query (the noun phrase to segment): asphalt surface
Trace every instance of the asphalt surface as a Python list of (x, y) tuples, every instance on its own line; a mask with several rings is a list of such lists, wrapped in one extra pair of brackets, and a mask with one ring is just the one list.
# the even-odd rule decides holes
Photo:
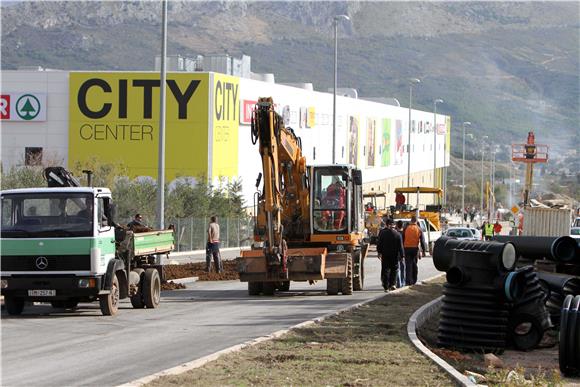
[[(372, 250), (365, 264), (365, 291), (356, 292), (351, 296), (326, 296), (324, 280), (312, 286), (302, 282), (292, 282), (290, 292), (280, 293), (272, 297), (247, 295), (247, 284), (236, 281), (199, 282), (189, 285), (187, 289), (163, 292), (160, 308), (152, 310), (134, 310), (128, 301), (123, 301), (118, 315), (114, 317), (102, 317), (97, 304), (81, 304), (79, 310), (58, 313), (47, 304), (26, 307), (22, 316), (14, 317), (8, 316), (2, 311), (1, 386), (111, 386), (121, 384), (205, 356), (234, 345), (287, 328), (299, 323), (343, 308), (373, 297), (383, 292), (379, 279), (380, 264)], [(430, 257), (420, 260), (419, 278), (424, 279), (438, 274)]]

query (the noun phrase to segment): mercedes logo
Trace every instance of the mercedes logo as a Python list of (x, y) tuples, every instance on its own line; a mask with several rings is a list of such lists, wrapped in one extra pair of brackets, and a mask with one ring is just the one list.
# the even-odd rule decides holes
[(48, 260), (46, 257), (42, 256), (41, 256), (37, 258), (35, 262), (36, 267), (40, 270), (43, 270), (47, 268), (48, 266)]

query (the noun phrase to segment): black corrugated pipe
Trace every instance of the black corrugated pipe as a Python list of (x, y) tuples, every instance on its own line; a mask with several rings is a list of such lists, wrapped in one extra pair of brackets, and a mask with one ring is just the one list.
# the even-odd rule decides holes
[(568, 295), (564, 301), (561, 311), (561, 321), (559, 341), (559, 365), (562, 373), (567, 376), (572, 376), (580, 374), (580, 295), (574, 296)]
[(452, 265), (453, 260), (457, 252), (465, 251), (471, 254), (475, 254), (479, 253), (484, 255), (488, 255), (496, 267), (502, 271), (508, 271), (514, 269), (516, 262), (516, 250), (511, 243), (476, 241), (462, 241), (445, 237), (440, 237), (435, 243), (433, 254), (433, 262), (438, 271), (448, 271)]
[(580, 260), (576, 253), (577, 245), (576, 241), (572, 238), (568, 236), (554, 237), (522, 236), (508, 236), (501, 235), (492, 237), (496, 241), (505, 243), (509, 242), (514, 245), (519, 255), (528, 259), (540, 259), (545, 258), (562, 262), (568, 262)]
[(538, 271), (537, 274), (541, 282), (542, 281), (549, 287), (550, 291), (559, 293), (563, 295), (571, 294), (575, 295), (580, 294), (580, 278), (574, 276), (562, 274), (544, 272)]

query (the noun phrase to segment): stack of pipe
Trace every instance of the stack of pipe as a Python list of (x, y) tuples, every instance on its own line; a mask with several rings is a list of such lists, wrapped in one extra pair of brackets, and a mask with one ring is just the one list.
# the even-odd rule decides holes
[(551, 316), (551, 320), (555, 325), (559, 326), (560, 322), (560, 312), (565, 298), (569, 295), (580, 295), (580, 278), (573, 276), (561, 274), (543, 272), (537, 272), (540, 283), (544, 288), (549, 290), (549, 294), (546, 300), (546, 306)]
[(526, 266), (515, 270), (525, 277), (525, 289), (521, 298), (514, 302), (510, 311), (508, 337), (509, 341), (519, 350), (528, 350), (534, 348), (540, 343), (545, 331), (553, 327), (550, 316), (545, 304), (547, 294), (544, 290), (536, 272), (534, 272), (533, 266)]
[(561, 322), (559, 342), (559, 364), (561, 372), (567, 376), (572, 376), (580, 374), (580, 295), (575, 296), (569, 295), (565, 299), (561, 311)]
[(472, 351), (501, 352), (506, 348), (509, 314), (509, 302), (521, 298), (525, 284), (524, 274), (513, 271), (516, 261), (515, 247), (508, 243), (472, 241), (460, 241), (443, 237), (436, 241), (433, 254), (434, 263), (436, 268), (447, 273), (438, 332), (438, 345)]
[(493, 237), (494, 241), (505, 243), (512, 243), (521, 257), (532, 260), (546, 258), (561, 263), (580, 265), (580, 256), (577, 252), (577, 242), (572, 238), (568, 236), (554, 237), (522, 236), (511, 236), (499, 235)]

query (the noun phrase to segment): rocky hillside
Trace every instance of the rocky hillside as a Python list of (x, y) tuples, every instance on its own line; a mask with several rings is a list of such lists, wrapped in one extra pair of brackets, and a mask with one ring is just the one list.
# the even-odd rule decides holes
[[(361, 97), (395, 96), (403, 106), (408, 104), (406, 79), (417, 76), (423, 82), (416, 90), (417, 105), (431, 110), (433, 98), (443, 98), (447, 102), (439, 108), (453, 117), (454, 123), (472, 121), (475, 133), (487, 133), (499, 144), (525, 140), (525, 132), (531, 129), (557, 147), (575, 147), (569, 139), (580, 135), (580, 87), (578, 79), (580, 72), (580, 9), (577, 2), (320, 2), (243, 2), (237, 1), (191, 2), (171, 1), (169, 5), (169, 53), (187, 55), (223, 53), (252, 55), (253, 72), (274, 72), (277, 82), (313, 82), (317, 90), (324, 90), (332, 86), (333, 36), (332, 15), (348, 14), (352, 19), (340, 27), (339, 86), (357, 88)], [(38, 65), (49, 68), (115, 70), (151, 70), (160, 48), (160, 4), (155, 2), (23, 2), (2, 3), (2, 68), (16, 68), (23, 65)]]

